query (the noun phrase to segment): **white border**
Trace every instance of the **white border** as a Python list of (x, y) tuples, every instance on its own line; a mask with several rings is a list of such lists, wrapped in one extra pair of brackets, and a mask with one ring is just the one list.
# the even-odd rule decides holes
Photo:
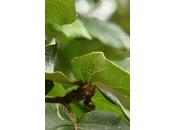
[(0, 62), (0, 101), (0, 130), (45, 130), (45, 121), (44, 92), (44, 72), (45, 68), (44, 63), (45, 62), (44, 55), (44, 39), (45, 35), (44, 30), (45, 24), (44, 12), (45, 0), (5, 0), (0, 2), (0, 14), (1, 18), (0, 23)]
[(175, 7), (174, 9), (175, 1), (173, 0), (168, 0), (164, 1), (158, 0), (131, 0), (131, 130), (175, 130), (174, 120), (175, 114), (175, 76), (174, 77), (175, 71), (175, 16), (174, 18)]
[[(0, 3), (0, 14), (1, 18), (0, 23), (0, 59), (1, 63), (0, 70), (0, 88), (1, 92), (0, 97), (0, 122), (1, 120), (0, 130), (10, 130), (14, 129), (21, 130), (45, 130), (44, 101), (44, 39), (44, 0), (7, 0)], [(158, 0), (131, 0), (131, 130), (174, 130), (175, 105), (174, 101), (175, 97), (175, 81), (174, 83), (175, 65), (175, 40), (174, 36), (175, 24), (174, 14), (175, 10), (174, 6), (175, 4), (174, 0), (168, 0), (164, 1)]]

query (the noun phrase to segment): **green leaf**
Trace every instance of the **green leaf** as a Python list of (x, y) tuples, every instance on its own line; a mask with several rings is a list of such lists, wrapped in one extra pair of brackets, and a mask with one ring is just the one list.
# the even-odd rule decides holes
[(129, 37), (120, 27), (115, 24), (98, 20), (97, 19), (81, 17), (81, 20), (91, 36), (98, 39), (103, 43), (106, 45), (116, 48), (121, 49), (125, 49), (129, 50)]
[(61, 84), (54, 82), (54, 84), (53, 88), (48, 94), (48, 96), (64, 96), (66, 93), (66, 91)]
[[(108, 112), (96, 111), (92, 111), (87, 113), (78, 121), (78, 130), (129, 130), (129, 126), (119, 117), (118, 117), (113, 114)], [(45, 108), (45, 119), (46, 121), (45, 126), (46, 130), (74, 130), (74, 126), (70, 116), (67, 110), (63, 105), (59, 104), (50, 104), (46, 103)]]
[(72, 67), (73, 73), (76, 79), (88, 82), (95, 82), (97, 81), (102, 82), (108, 85), (113, 86), (116, 88), (129, 88), (129, 77), (130, 79), (129, 73), (124, 70), (118, 66), (112, 63), (112, 62), (105, 58), (104, 54), (101, 52), (93, 52), (82, 56), (73, 58), (72, 62)]
[(95, 84), (107, 98), (116, 104), (118, 104), (121, 108), (123, 112), (124, 112), (128, 119), (130, 119), (130, 111), (129, 113), (130, 107), (130, 95), (129, 97), (130, 90), (126, 88), (125, 89), (121, 88), (115, 88), (115, 89), (111, 87), (107, 86), (104, 84), (98, 82), (98, 83), (96, 82)]
[[(130, 77), (129, 73), (118, 66), (112, 63), (112, 62), (105, 58), (104, 54), (101, 52), (94, 52), (78, 57), (74, 58), (72, 61), (72, 65), (73, 73), (75, 77), (77, 80), (81, 80), (85, 82), (93, 83), (102, 90), (103, 93), (112, 100), (114, 100), (116, 104), (120, 105), (123, 111), (127, 116), (129, 119), (129, 100), (126, 100), (126, 93), (123, 93), (125, 89), (125, 91), (129, 91), (130, 85)], [(115, 93), (112, 93), (112, 88), (114, 88), (116, 89)], [(119, 92), (118, 90), (123, 90)]]
[(78, 19), (76, 21), (70, 24), (65, 25), (61, 26), (57, 24), (55, 24), (51, 27), (54, 29), (59, 32), (59, 31), (63, 33), (64, 33), (67, 38), (73, 38), (71, 39), (76, 38), (81, 38), (92, 39), (91, 37), (84, 26), (82, 22)]
[(82, 56), (73, 58), (72, 62), (71, 60), (73, 73), (75, 77), (77, 80), (81, 80), (85, 82), (86, 80), (86, 82), (90, 82), (91, 79), (93, 75), (94, 74), (99, 71), (101, 71), (105, 69), (105, 60), (103, 54), (104, 53), (98, 52), (93, 52)]
[(56, 71), (58, 72), (49, 73), (45, 72), (45, 79), (47, 80), (51, 80), (51, 81), (59, 83), (72, 84), (72, 83), (62, 72)]
[(46, 103), (45, 106), (45, 129), (48, 130), (55, 130), (55, 129), (64, 127), (64, 129), (62, 130), (66, 130), (67, 125), (68, 126), (71, 126), (72, 124), (71, 120), (66, 109), (67, 108), (65, 108), (61, 105), (60, 104), (56, 104)]
[(125, 124), (122, 119), (118, 117), (113, 114), (108, 112), (96, 111), (92, 111), (88, 113), (83, 116), (79, 122), (79, 124), (80, 130), (129, 130), (129, 126)]
[(67, 71), (71, 71), (71, 63), (70, 61), (75, 57), (77, 57), (91, 52), (102, 51), (108, 59), (112, 60), (113, 61), (124, 59), (125, 57), (129, 56), (129, 51), (122, 51), (115, 48), (113, 48), (102, 43), (99, 40), (95, 39), (91, 40), (83, 39), (75, 39), (71, 41), (67, 44), (67, 45), (63, 47), (59, 47), (57, 51), (57, 63), (55, 65), (55, 70), (60, 70), (64, 72)]
[(45, 0), (45, 23), (58, 24), (60, 25), (67, 24), (71, 23), (76, 20), (77, 16), (76, 18), (75, 5), (75, 0)]
[(129, 123), (128, 119), (126, 117), (123, 113), (119, 105), (117, 105), (112, 102), (111, 102), (103, 96), (103, 94), (99, 91), (97, 91), (93, 97), (92, 100), (95, 104), (96, 108), (95, 109), (97, 110), (109, 112), (112, 112), (117, 116), (121, 117), (125, 122)]

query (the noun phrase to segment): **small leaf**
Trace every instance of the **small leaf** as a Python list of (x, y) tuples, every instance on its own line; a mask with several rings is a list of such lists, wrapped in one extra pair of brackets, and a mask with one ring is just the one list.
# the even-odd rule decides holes
[(76, 20), (77, 16), (76, 18), (75, 5), (75, 0), (45, 0), (45, 22), (47, 23), (63, 25), (63, 24), (67, 24), (71, 23)]
[(55, 24), (51, 27), (54, 29), (59, 32), (59, 31), (63, 33), (64, 33), (67, 38), (81, 38), (92, 39), (91, 37), (84, 26), (82, 22), (78, 19), (76, 21), (70, 24), (65, 25), (61, 26), (57, 24)]
[(48, 80), (49, 80), (59, 83), (72, 84), (72, 83), (62, 72), (56, 71), (58, 72), (49, 73), (45, 72), (45, 79)]

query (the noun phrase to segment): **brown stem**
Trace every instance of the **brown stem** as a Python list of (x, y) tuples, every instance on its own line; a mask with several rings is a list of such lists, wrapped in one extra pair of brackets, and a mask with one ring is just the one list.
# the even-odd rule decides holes
[(63, 99), (63, 97), (55, 96), (45, 96), (45, 102), (52, 103), (58, 103), (65, 104), (65, 103)]
[(63, 97), (55, 96), (46, 96), (45, 98), (45, 102), (54, 103), (60, 103), (66, 105), (70, 104), (71, 102), (84, 100), (85, 102), (84, 101), (85, 105), (87, 105), (89, 107), (94, 107), (90, 105), (92, 104), (91, 98), (94, 94), (95, 92), (96, 86), (90, 85), (84, 85), (84, 86), (77, 88), (79, 89), (73, 90), (64, 96)]
[(75, 130), (78, 130), (78, 127), (76, 118), (73, 112), (70, 112), (69, 114), (73, 123), (74, 127)]

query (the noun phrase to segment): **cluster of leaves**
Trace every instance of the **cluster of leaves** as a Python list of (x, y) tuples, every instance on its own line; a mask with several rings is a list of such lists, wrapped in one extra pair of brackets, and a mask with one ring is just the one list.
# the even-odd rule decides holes
[[(76, 0), (45, 0), (45, 30), (46, 28), (45, 37), (46, 37), (45, 44), (45, 71), (46, 69), (45, 76), (46, 83), (45, 88), (46, 92), (46, 96), (52, 97), (55, 96), (64, 97), (68, 94), (75, 91), (81, 87), (88, 86), (96, 86), (96, 92), (90, 99), (95, 105), (95, 110), (89, 112), (81, 100), (85, 100), (86, 96), (77, 101), (73, 101), (67, 104), (64, 104), (59, 101), (56, 103), (46, 103), (45, 107), (46, 115), (46, 130), (113, 130), (129, 130), (130, 110), (130, 85), (129, 62), (129, 37), (127, 33), (123, 31), (122, 27), (109, 20), (105, 21), (102, 21), (96, 18), (85, 16), (76, 11)], [(89, 0), (95, 4), (99, 4), (99, 0)]]

